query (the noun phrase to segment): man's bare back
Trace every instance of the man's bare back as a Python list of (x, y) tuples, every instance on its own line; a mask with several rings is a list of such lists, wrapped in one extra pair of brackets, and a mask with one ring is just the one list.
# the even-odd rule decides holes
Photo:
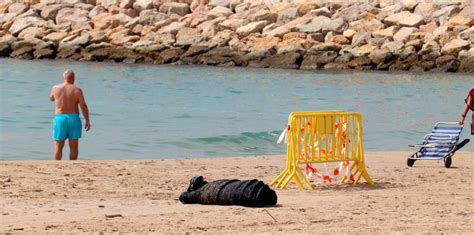
[(66, 83), (64, 83), (53, 86), (51, 93), (51, 100), (55, 102), (56, 106), (55, 111), (56, 114), (60, 114), (79, 113), (79, 101), (82, 96), (83, 98), (82, 90), (74, 85)]
[(81, 134), (82, 124), (79, 115), (79, 106), (85, 119), (85, 130), (89, 131), (90, 127), (89, 112), (82, 90), (74, 85), (75, 79), (74, 72), (68, 70), (63, 73), (64, 82), (52, 87), (50, 95), (50, 100), (55, 102), (55, 116), (53, 122), (53, 138), (55, 142), (54, 158), (57, 160), (61, 160), (62, 156), (62, 151), (66, 139), (69, 139), (70, 153), (70, 160), (77, 160), (78, 156), (78, 150), (79, 138), (81, 138)]

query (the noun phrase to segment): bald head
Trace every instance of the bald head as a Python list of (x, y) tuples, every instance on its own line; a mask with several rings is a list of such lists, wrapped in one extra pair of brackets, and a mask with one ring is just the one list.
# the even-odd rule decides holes
[(67, 83), (74, 84), (75, 79), (75, 75), (73, 71), (71, 70), (66, 70), (63, 74), (64, 79)]

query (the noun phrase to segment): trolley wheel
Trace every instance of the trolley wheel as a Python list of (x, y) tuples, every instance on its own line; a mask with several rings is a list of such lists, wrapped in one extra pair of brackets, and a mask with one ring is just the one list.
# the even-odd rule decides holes
[(408, 167), (412, 167), (414, 164), (416, 160), (414, 159), (409, 158), (408, 157), (407, 162)]
[(444, 160), (444, 164), (446, 168), (450, 168), (452, 163), (452, 158), (450, 157), (446, 157)]

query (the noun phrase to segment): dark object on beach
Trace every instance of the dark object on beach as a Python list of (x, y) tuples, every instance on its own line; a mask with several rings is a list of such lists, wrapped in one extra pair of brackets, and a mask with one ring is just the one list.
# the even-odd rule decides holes
[(256, 179), (243, 181), (237, 180), (220, 180), (209, 182), (204, 181), (203, 176), (196, 176), (191, 179), (187, 192), (182, 193), (179, 198), (180, 201), (185, 204), (204, 204), (227, 205), (238, 205), (250, 207), (261, 207), (275, 205), (277, 202), (277, 196), (274, 190), (270, 189), (268, 185)]

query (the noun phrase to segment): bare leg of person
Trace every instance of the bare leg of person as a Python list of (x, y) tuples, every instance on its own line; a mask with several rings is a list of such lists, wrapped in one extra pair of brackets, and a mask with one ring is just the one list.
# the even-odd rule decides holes
[(69, 140), (70, 154), (70, 160), (77, 160), (78, 158), (78, 150), (79, 140)]
[(57, 160), (61, 160), (62, 158), (62, 153), (65, 142), (66, 141), (55, 141), (54, 155), (54, 159)]

